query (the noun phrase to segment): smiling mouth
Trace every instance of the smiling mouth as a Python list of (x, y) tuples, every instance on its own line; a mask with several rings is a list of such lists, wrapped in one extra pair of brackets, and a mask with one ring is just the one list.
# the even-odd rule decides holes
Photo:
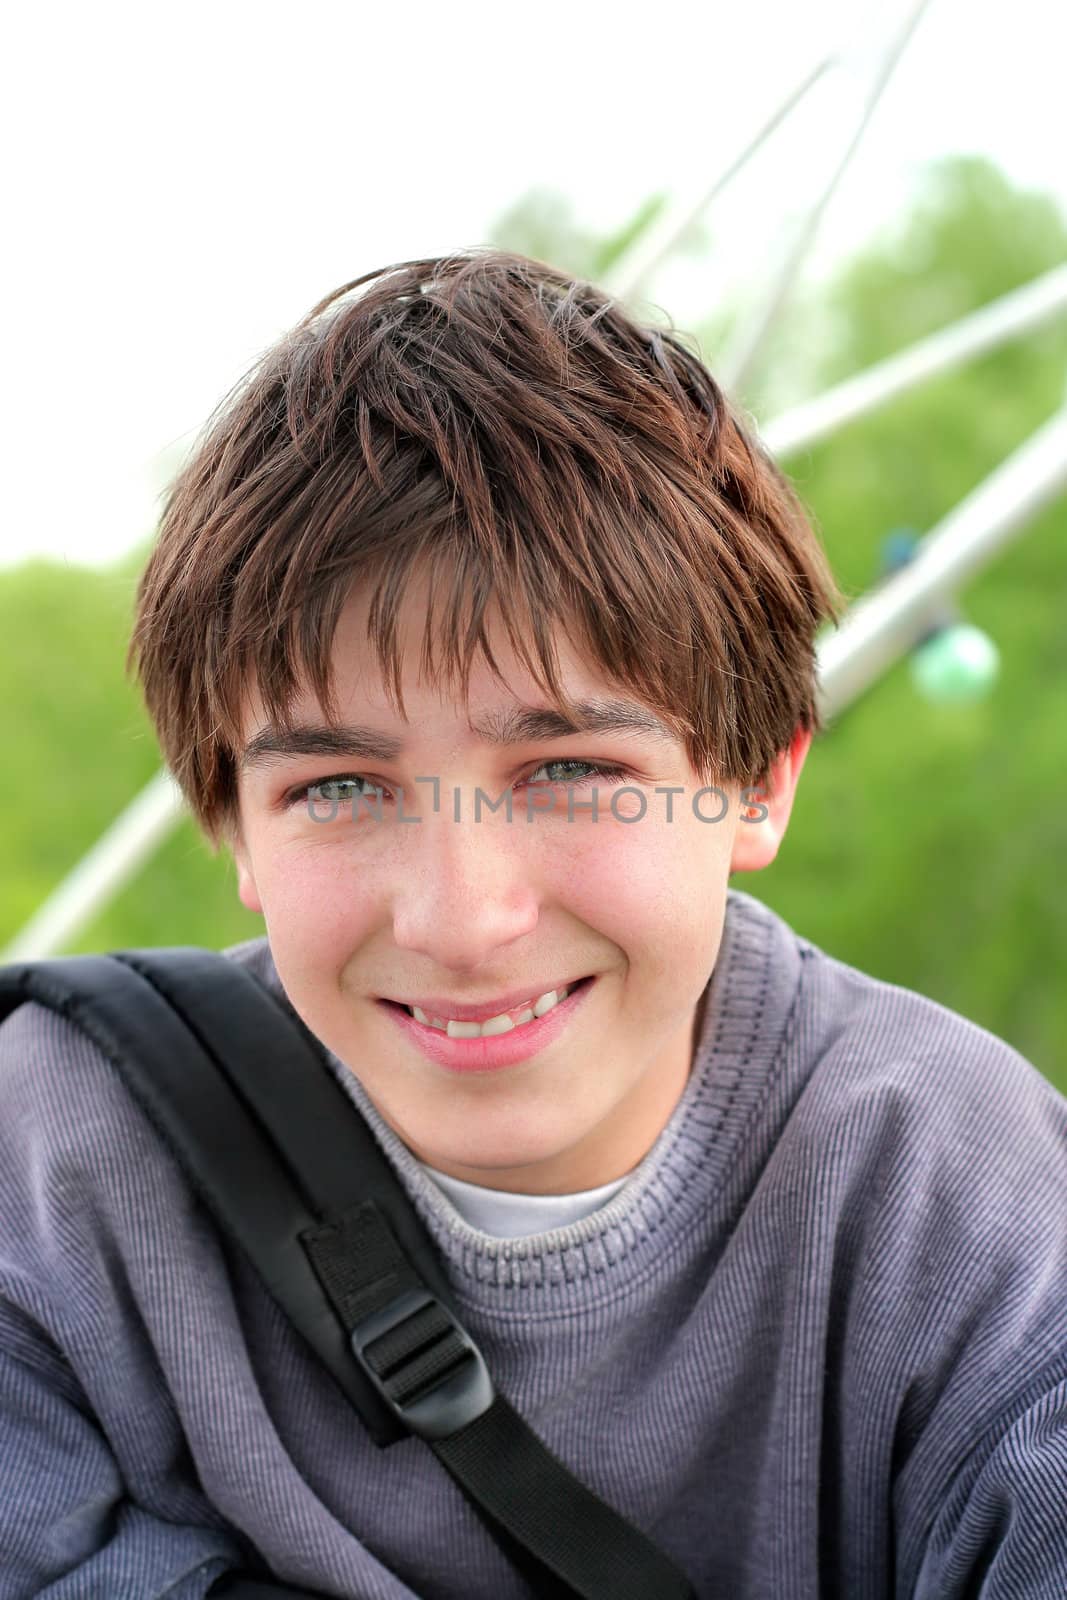
[(521, 1030), (552, 1011), (567, 998), (593, 981), (590, 975), (542, 995), (508, 1011), (478, 1022), (464, 1021), (429, 1015), (418, 1008), (387, 1000), (385, 1003), (401, 1011), (421, 1025), (454, 1039), (468, 1039), (497, 1037)]

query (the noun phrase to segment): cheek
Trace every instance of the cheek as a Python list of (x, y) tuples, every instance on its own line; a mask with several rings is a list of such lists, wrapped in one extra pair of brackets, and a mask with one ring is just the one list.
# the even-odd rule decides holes
[(682, 945), (699, 944), (701, 930), (714, 928), (717, 907), (724, 902), (729, 858), (728, 827), (701, 823), (690, 815), (676, 813), (670, 822), (649, 810), (645, 817), (633, 822), (590, 825), (581, 835), (573, 834), (552, 878), (551, 892), (559, 907), (619, 945), (622, 950), (650, 956), (667, 972), (674, 957), (682, 957)]
[(375, 895), (368, 891), (366, 876), (355, 863), (342, 861), (337, 851), (295, 849), (276, 851), (269, 855), (270, 866), (257, 873), (257, 883), (272, 952), (283, 982), (301, 984), (340, 970), (356, 948), (363, 944), (375, 927)]

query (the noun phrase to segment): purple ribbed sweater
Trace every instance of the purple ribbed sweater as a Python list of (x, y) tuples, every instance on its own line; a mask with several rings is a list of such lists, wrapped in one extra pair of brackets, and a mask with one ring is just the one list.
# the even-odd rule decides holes
[[(1067, 1596), (1067, 1102), (1008, 1045), (929, 1000), (863, 975), (812, 946), (752, 897), (733, 889), (692, 1076), (667, 1128), (617, 1196), (578, 1224), (515, 1241), (472, 1231), (369, 1106), (357, 1081), (336, 1061), (444, 1254), (462, 1314), (502, 1391), (575, 1472), (674, 1556), (703, 1600), (1060, 1600)], [(199, 1600), (252, 1542), (281, 1579), (330, 1595), (376, 1600), (524, 1600), (529, 1594), (426, 1445), (412, 1438), (380, 1451), (241, 1260), (233, 1258), (104, 1058), (70, 1023), (29, 1004), (0, 1027), (0, 1595), (5, 1600)], [(280, 993), (265, 938), (227, 952)]]

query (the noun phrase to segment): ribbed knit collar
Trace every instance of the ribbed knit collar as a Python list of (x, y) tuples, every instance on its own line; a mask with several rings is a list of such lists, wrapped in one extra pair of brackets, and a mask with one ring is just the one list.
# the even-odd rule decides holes
[[(353, 1070), (327, 1050), (329, 1064), (373, 1131), (447, 1263), (458, 1298), (485, 1311), (515, 1312), (517, 1299), (525, 1315), (617, 1294), (626, 1283), (651, 1271), (709, 1214), (713, 1199), (728, 1176), (738, 1147), (768, 1092), (802, 976), (801, 944), (786, 923), (751, 895), (730, 888), (719, 955), (709, 982), (708, 1000), (687, 1086), (658, 1139), (613, 1199), (587, 1217), (552, 1231), (516, 1239), (497, 1238), (470, 1228), (379, 1113)], [(273, 992), (285, 999), (265, 938), (250, 965)]]

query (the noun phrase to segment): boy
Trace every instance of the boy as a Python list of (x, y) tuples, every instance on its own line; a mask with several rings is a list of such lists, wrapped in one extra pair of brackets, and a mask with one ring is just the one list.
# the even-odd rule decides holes
[[(936, 1004), (835, 962), (727, 879), (775, 859), (817, 720), (813, 634), (841, 600), (793, 495), (696, 358), (672, 335), (641, 327), (593, 288), (519, 256), (477, 251), (383, 270), (332, 294), (268, 355), (215, 421), (176, 483), (139, 590), (132, 650), (164, 754), (209, 841), (233, 849), (242, 903), (263, 915), (268, 936), (227, 950), (309, 1026), (412, 1197), (497, 1386), (573, 1473), (668, 1553), (704, 1600), (1049, 1599), (1067, 1594), (1067, 1103), (1010, 1047)], [(66, 1020), (27, 1003), (0, 1028), (0, 1595), (187, 1600), (227, 1592), (250, 1556), (289, 1589), (378, 1600), (521, 1600), (531, 1589), (418, 1438), (380, 1451), (244, 1261), (226, 1243), (101, 1053)]]

